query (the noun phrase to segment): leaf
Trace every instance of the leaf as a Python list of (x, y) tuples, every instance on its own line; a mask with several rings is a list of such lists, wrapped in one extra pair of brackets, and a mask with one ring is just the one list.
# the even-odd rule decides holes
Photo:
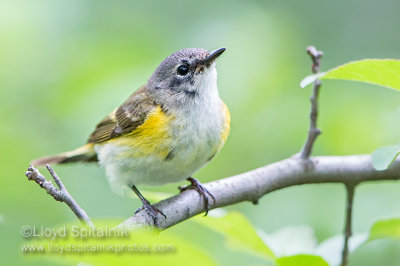
[(290, 256), (300, 254), (312, 254), (314, 250), (317, 245), (317, 240), (314, 234), (314, 231), (312, 227), (305, 225), (299, 225), (297, 226), (288, 226), (280, 229), (272, 233), (267, 234), (262, 231), (259, 231), (259, 235), (263, 240), (271, 249), (277, 257)]
[(303, 88), (319, 78), (322, 79), (332, 79), (347, 80), (358, 81), (382, 86), (397, 90), (400, 90), (400, 60), (392, 59), (365, 59), (362, 60), (350, 62), (332, 69), (326, 72), (313, 75), (307, 77), (301, 81), (300, 86)]
[[(332, 266), (340, 264), (344, 238), (342, 234), (334, 236), (317, 245), (317, 241), (314, 234), (314, 230), (309, 226), (304, 225), (302, 226), (289, 226), (281, 229), (271, 234), (266, 234), (262, 232), (261, 237), (269, 246), (277, 257), (286, 257), (298, 255), (310, 254), (321, 257)], [(349, 252), (351, 253), (355, 251), (358, 247), (366, 242), (368, 238), (368, 233), (363, 234), (356, 234), (351, 237), (349, 243)]]
[[(253, 226), (240, 212), (234, 212), (224, 213), (212, 211), (208, 217), (195, 217), (194, 221), (195, 221), (204, 226), (225, 236), (228, 245), (234, 248), (256, 254), (269, 259), (275, 259), (275, 256), (271, 250), (262, 240), (258, 235), (255, 228)], [(216, 212), (219, 215), (215, 215)]]
[(276, 262), (277, 266), (329, 266), (329, 264), (322, 258), (318, 256), (312, 255), (294, 255), (296, 256), (284, 257), (278, 258)]
[(372, 162), (375, 169), (379, 171), (382, 170), (386, 170), (396, 158), (400, 153), (400, 144), (397, 145), (387, 146), (379, 148), (372, 153)]
[[(318, 255), (325, 259), (331, 266), (339, 265), (341, 261), (341, 254), (343, 247), (344, 236), (341, 234), (339, 235), (333, 236), (319, 244), (314, 253), (316, 255)], [(357, 234), (350, 237), (349, 244), (349, 253), (353, 252), (368, 240), (368, 234)]]
[(312, 83), (319, 78), (323, 77), (325, 74), (325, 72), (321, 73), (319, 73), (311, 75), (308, 76), (303, 79), (300, 83), (300, 87), (303, 88), (307, 86)]
[(396, 219), (381, 220), (374, 223), (370, 230), (370, 235), (368, 241), (385, 238), (400, 238), (400, 218), (394, 218)]

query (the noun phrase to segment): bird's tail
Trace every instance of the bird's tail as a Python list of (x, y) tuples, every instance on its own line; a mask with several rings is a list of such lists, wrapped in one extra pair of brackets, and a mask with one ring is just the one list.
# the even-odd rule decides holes
[(47, 164), (61, 164), (73, 162), (98, 162), (97, 155), (94, 149), (94, 144), (90, 143), (71, 151), (70, 151), (55, 155), (36, 159), (32, 161), (32, 165), (35, 166), (43, 166)]

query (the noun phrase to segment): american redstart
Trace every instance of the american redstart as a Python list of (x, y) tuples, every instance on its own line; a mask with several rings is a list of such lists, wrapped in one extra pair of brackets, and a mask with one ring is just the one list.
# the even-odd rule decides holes
[(230, 130), (230, 117), (229, 110), (219, 96), (217, 85), (217, 73), (214, 61), (226, 50), (222, 48), (209, 52), (205, 49), (193, 48), (187, 48), (176, 52), (167, 57), (158, 67), (149, 79), (146, 84), (136, 91), (120, 106), (99, 122), (89, 138), (87, 144), (72, 151), (34, 160), (32, 164), (38, 166), (48, 164), (60, 164), (74, 162), (98, 162), (105, 170), (109, 181), (114, 191), (121, 192), (125, 188), (130, 188), (136, 193), (143, 203), (142, 208), (146, 209), (153, 218), (156, 225), (158, 213), (165, 215), (153, 206), (144, 198), (136, 187), (138, 185), (160, 185), (187, 179), (191, 182), (190, 186), (183, 188), (195, 188), (204, 199), (208, 211), (208, 195), (215, 201), (214, 197), (195, 179), (190, 176), (209, 162), (220, 150), (227, 138)]

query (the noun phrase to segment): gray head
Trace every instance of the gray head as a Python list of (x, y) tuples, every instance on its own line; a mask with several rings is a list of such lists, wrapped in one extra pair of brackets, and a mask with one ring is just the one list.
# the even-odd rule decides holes
[(184, 97), (183, 95), (192, 97), (201, 94), (215, 83), (215, 90), (216, 88), (216, 78), (215, 59), (219, 57), (225, 50), (225, 48), (221, 48), (210, 52), (204, 49), (198, 48), (187, 48), (176, 52), (167, 57), (158, 67), (148, 81), (147, 86), (149, 90), (152, 94), (167, 97), (171, 97), (175, 96), (180, 97)]

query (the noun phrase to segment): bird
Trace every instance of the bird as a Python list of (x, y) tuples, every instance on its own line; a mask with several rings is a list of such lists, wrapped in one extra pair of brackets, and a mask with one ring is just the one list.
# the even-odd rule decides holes
[(200, 48), (187, 48), (175, 52), (164, 59), (144, 85), (137, 90), (124, 102), (98, 123), (94, 130), (90, 135), (86, 144), (74, 150), (47, 157), (40, 158), (32, 161), (33, 166), (43, 166), (49, 164), (61, 164), (77, 162), (97, 162), (105, 171), (106, 176), (113, 191), (122, 195), (126, 189), (133, 190), (143, 204), (136, 212), (145, 209), (153, 219), (154, 225), (159, 226), (158, 213), (166, 219), (165, 214), (151, 204), (140, 192), (137, 187), (142, 185), (151, 186), (157, 186), (187, 179), (191, 184), (184, 187), (179, 187), (181, 191), (194, 188), (204, 200), (206, 215), (211, 200), (215, 201), (215, 197), (196, 179), (192, 178), (193, 174), (210, 162), (221, 149), (226, 141), (230, 131), (230, 111), (219, 95), (217, 80), (216, 60), (226, 49), (222, 48), (211, 51)]

